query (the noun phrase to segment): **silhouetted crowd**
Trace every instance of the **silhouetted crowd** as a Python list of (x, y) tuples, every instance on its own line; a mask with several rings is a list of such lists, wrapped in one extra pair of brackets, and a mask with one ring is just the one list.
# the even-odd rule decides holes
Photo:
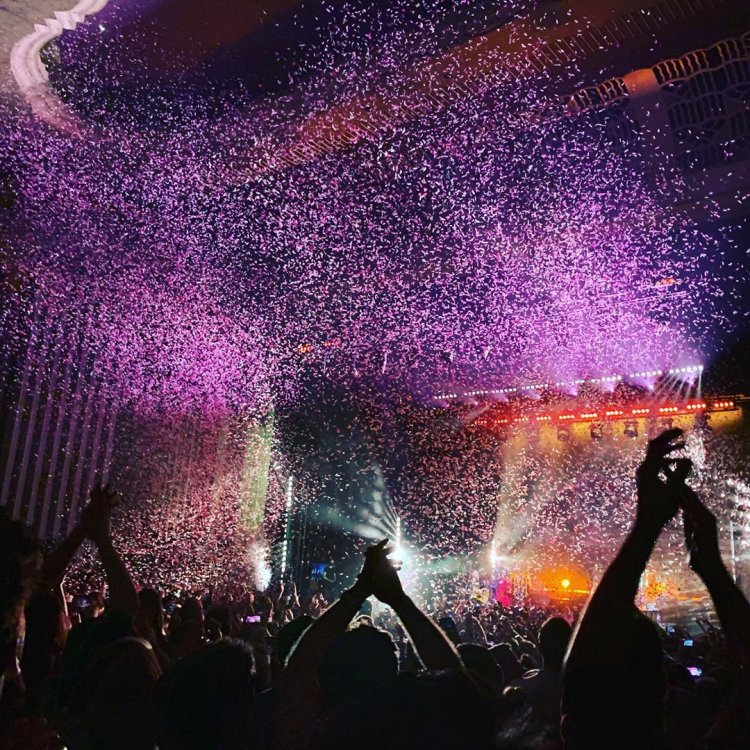
[[(674, 457), (681, 431), (669, 430), (650, 442), (636, 478), (638, 501), (633, 526), (580, 616), (552, 616), (544, 608), (464, 607), (459, 617), (437, 604), (424, 612), (403, 590), (387, 539), (367, 549), (357, 581), (330, 605), (319, 592), (301, 598), (293, 584), (260, 592), (234, 585), (226, 590), (167, 594), (149, 587), (138, 590), (112, 539), (112, 514), (119, 497), (107, 488), (94, 490), (75, 530), (47, 556), (20, 522), (0, 517), (0, 592), (1, 616), (0, 750), (265, 750), (412, 749), (673, 750), (748, 750), (750, 743), (750, 606), (721, 560), (716, 519), (687, 484), (691, 461)], [(676, 627), (663, 630), (634, 606), (640, 578), (663, 528), (678, 514), (684, 524), (687, 557), (712, 598), (720, 626), (701, 619), (694, 634)], [(63, 579), (82, 542), (92, 540), (106, 576), (106, 591), (64, 592)], [(372, 597), (384, 605), (372, 616)]]

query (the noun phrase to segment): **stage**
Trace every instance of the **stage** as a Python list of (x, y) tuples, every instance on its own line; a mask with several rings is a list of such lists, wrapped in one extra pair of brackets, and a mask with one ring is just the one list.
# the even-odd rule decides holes
[[(694, 365), (633, 373), (632, 377), (605, 376), (576, 383), (575, 393), (569, 385), (495, 388), (472, 389), (446, 397), (445, 392), (426, 404), (409, 403), (377, 408), (379, 429), (343, 430), (338, 426), (316, 436), (329, 447), (320, 461), (307, 457), (292, 467), (296, 484), (285, 522), (285, 571), (303, 588), (310, 579), (333, 596), (350, 583), (355, 572), (350, 551), (387, 536), (398, 543), (406, 587), (423, 605), (446, 593), (483, 606), (499, 601), (505, 606), (531, 605), (580, 609), (632, 524), (635, 502), (635, 473), (649, 439), (666, 428), (679, 427), (687, 433), (685, 453), (695, 464), (691, 482), (719, 518), (722, 553), (735, 578), (743, 584), (750, 559), (750, 487), (747, 483), (748, 401), (742, 397), (701, 393), (701, 369)], [(644, 576), (638, 597), (638, 607), (663, 623), (691, 624), (696, 615), (709, 616), (712, 610), (699, 580), (687, 567), (681, 524), (676, 519), (663, 534)], [(372, 425), (374, 417), (360, 402), (356, 408), (361, 424)]]

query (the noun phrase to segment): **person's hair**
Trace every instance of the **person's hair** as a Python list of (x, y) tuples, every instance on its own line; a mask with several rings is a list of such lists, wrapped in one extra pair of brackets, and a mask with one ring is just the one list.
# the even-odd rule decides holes
[(627, 656), (625, 662), (629, 669), (629, 677), (635, 691), (645, 698), (649, 695), (653, 696), (656, 702), (663, 701), (666, 688), (666, 674), (664, 662), (664, 656), (656, 625), (634, 607), (633, 617), (628, 626), (622, 629), (622, 639), (626, 648)]
[(523, 671), (521, 665), (513, 652), (511, 645), (507, 643), (503, 643), (494, 645), (490, 650), (491, 654), (498, 665), (502, 668), (506, 682), (509, 682), (522, 676)]
[(38, 544), (20, 521), (13, 521), (4, 510), (0, 510), (0, 629), (3, 633), (16, 628), (18, 615), (27, 602), (36, 580), (41, 560)]
[(530, 705), (529, 699), (527, 693), (520, 687), (516, 685), (505, 688), (503, 696), (507, 713), (520, 713), (527, 709)]
[(200, 600), (194, 597), (190, 597), (183, 602), (180, 611), (180, 616), (182, 621), (185, 622), (196, 620), (200, 620), (203, 616), (203, 608)]
[(542, 626), (539, 632), (539, 646), (544, 662), (544, 667), (559, 671), (562, 666), (563, 661), (572, 633), (572, 628), (567, 621), (559, 617), (550, 617)]
[[(386, 745), (393, 750), (482, 750), (491, 746), (494, 725), (492, 701), (489, 691), (485, 690), (468, 675), (449, 671), (399, 677), (391, 690), (384, 695), (379, 711), (374, 718), (385, 716), (395, 731), (391, 732)], [(383, 746), (382, 733), (365, 731), (367, 741), (361, 746), (369, 749)]]
[(395, 643), (387, 632), (368, 625), (361, 625), (347, 631), (334, 640), (328, 649), (319, 668), (318, 676), (320, 684), (327, 701), (332, 707), (345, 702), (362, 700), (388, 687), (396, 677), (398, 672), (398, 663)]
[[(18, 655), (18, 633), (23, 617), (23, 610), (34, 586), (40, 569), (41, 557), (37, 543), (20, 521), (12, 521), (5, 511), (0, 511), (0, 675)], [(0, 683), (0, 695), (3, 687)]]
[(438, 619), (438, 624), (443, 631), (456, 646), (462, 641), (454, 619), (449, 616), (443, 616)]
[(305, 631), (314, 621), (314, 618), (308, 615), (303, 615), (285, 624), (278, 632), (273, 643), (273, 654), (280, 663), (285, 666), (290, 653)]
[[(665, 699), (667, 685), (661, 641), (654, 623), (632, 605), (629, 616), (622, 618), (615, 635), (617, 642), (610, 659), (601, 659), (599, 668), (578, 672), (573, 661), (566, 668), (563, 702), (565, 706), (563, 724), (566, 737), (572, 746), (594, 736), (617, 734), (618, 747), (655, 747), (663, 745), (663, 726)], [(580, 706), (589, 706), (585, 713), (580, 711)]]
[(480, 678), (495, 695), (499, 695), (502, 691), (504, 686), (504, 676), (502, 668), (498, 665), (490, 651), (487, 647), (476, 644), (462, 644), (458, 646), (458, 651), (466, 668)]
[[(494, 750), (539, 750), (539, 748), (558, 747), (557, 740), (550, 737), (550, 729), (536, 719), (527, 693), (520, 686), (511, 686), (504, 689), (500, 725), (493, 744)], [(555, 734), (559, 731), (555, 728)]]
[(204, 623), (204, 636), (208, 639), (214, 641), (219, 641), (222, 637), (221, 623), (211, 617), (207, 617)]
[(164, 626), (164, 612), (161, 599), (157, 591), (151, 588), (143, 588), (138, 593), (141, 608), (143, 611), (149, 624), (156, 634), (163, 634)]
[(223, 636), (228, 637), (234, 636), (231, 620), (231, 615), (228, 608), (225, 606), (212, 606), (205, 614), (206, 620), (212, 620), (218, 623), (221, 632)]
[(126, 637), (98, 648), (88, 661), (76, 689), (78, 694), (73, 704), (94, 747), (104, 750), (151, 750), (154, 744), (153, 729), (151, 718), (151, 703), (154, 689), (161, 674), (161, 667), (151, 645), (141, 638)]
[(24, 648), (21, 660), (21, 665), (26, 691), (26, 701), (35, 703), (41, 697), (38, 693), (42, 690), (44, 681), (51, 676), (58, 667), (65, 641), (66, 632), (63, 626), (63, 606), (60, 596), (47, 592), (37, 592), (31, 598), (25, 609), (26, 629)]
[(164, 674), (156, 688), (154, 707), (155, 734), (160, 750), (224, 750), (241, 745), (250, 725), (254, 688), (252, 651), (247, 645), (239, 641), (224, 639), (205, 646), (180, 661)]

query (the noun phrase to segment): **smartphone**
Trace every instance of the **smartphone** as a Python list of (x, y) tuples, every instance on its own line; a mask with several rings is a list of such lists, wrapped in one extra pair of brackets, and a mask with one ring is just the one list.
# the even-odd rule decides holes
[(683, 642), (683, 646), (686, 647), (691, 647), (695, 644), (693, 639), (684, 639)]
[(690, 666), (689, 665), (688, 670), (693, 677), (701, 677), (703, 673), (703, 671), (700, 667)]
[(668, 634), (672, 634), (675, 632), (675, 628), (674, 625), (667, 625), (665, 629), (666, 633)]
[(248, 616), (244, 619), (246, 624), (259, 623), (261, 619), (261, 615), (251, 615), (253, 616)]

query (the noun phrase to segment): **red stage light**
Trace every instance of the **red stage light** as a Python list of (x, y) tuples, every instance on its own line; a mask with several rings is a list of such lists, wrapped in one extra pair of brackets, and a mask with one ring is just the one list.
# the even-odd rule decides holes
[(513, 424), (532, 423), (543, 424), (555, 421), (564, 424), (570, 422), (585, 422), (593, 420), (613, 421), (626, 420), (626, 434), (638, 435), (636, 417), (655, 416), (665, 417), (680, 414), (697, 414), (705, 410), (734, 410), (739, 408), (733, 399), (722, 399), (711, 402), (697, 401), (672, 403), (659, 406), (637, 406), (622, 408), (615, 406), (596, 412), (531, 413), (515, 415), (511, 412), (504, 410), (493, 416), (480, 417), (475, 423), (476, 426), (493, 424), (497, 426)]
[(713, 408), (718, 409), (731, 409), (735, 406), (733, 401), (727, 400), (719, 401), (713, 404)]

